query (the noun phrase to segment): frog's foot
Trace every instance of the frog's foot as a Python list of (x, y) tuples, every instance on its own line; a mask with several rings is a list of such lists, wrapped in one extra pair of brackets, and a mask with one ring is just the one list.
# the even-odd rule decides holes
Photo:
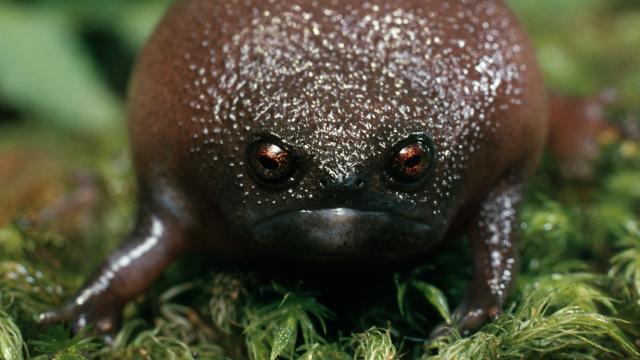
[(453, 314), (453, 320), (457, 327), (457, 328), (463, 336), (467, 336), (479, 328), (486, 323), (495, 320), (502, 312), (502, 306), (495, 304), (487, 304), (483, 305), (479, 305), (468, 307), (460, 308)]
[(38, 316), (38, 322), (43, 325), (49, 325), (61, 322), (70, 322), (74, 333), (77, 333), (88, 329), (93, 333), (103, 335), (105, 340), (109, 342), (112, 338), (112, 336), (118, 329), (122, 311), (122, 306), (110, 304), (99, 304), (101, 305), (88, 304), (78, 305), (75, 301), (58, 309), (43, 313)]
[(452, 316), (452, 324), (442, 324), (436, 327), (431, 333), (429, 338), (431, 343), (441, 337), (448, 337), (457, 332), (464, 336), (468, 336), (478, 329), (486, 323), (495, 320), (502, 312), (502, 305), (486, 302), (466, 302), (460, 305), (455, 311)]

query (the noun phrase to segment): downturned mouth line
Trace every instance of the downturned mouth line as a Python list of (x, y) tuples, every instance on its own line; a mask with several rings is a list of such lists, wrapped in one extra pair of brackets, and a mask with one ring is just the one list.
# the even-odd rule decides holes
[(393, 217), (423, 225), (428, 225), (418, 220), (395, 212), (384, 210), (363, 210), (351, 208), (344, 208), (340, 207), (337, 208), (302, 209), (291, 210), (278, 213), (258, 221), (255, 225), (259, 225), (280, 217), (288, 215), (311, 213), (323, 214), (324, 213), (331, 214), (337, 216), (360, 215), (374, 215), (378, 216), (383, 215)]

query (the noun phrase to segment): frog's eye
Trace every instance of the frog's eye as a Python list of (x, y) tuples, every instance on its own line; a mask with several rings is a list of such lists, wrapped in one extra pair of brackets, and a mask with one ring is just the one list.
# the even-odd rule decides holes
[(278, 139), (273, 137), (257, 139), (248, 148), (248, 163), (250, 172), (257, 180), (268, 186), (275, 187), (280, 187), (285, 186), (291, 182), (298, 167), (298, 163), (292, 151)]
[(434, 161), (434, 153), (431, 139), (422, 135), (414, 135), (396, 144), (389, 152), (385, 166), (385, 170), (389, 177), (395, 182), (402, 184), (409, 184), (416, 183), (425, 178), (432, 166)]

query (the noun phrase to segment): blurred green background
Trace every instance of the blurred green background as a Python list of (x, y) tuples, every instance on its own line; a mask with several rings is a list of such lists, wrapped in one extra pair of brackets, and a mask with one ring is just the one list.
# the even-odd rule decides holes
[(6, 121), (17, 118), (34, 118), (53, 126), (63, 126), (70, 130), (101, 131), (121, 124), (123, 116), (123, 98), (126, 91), (128, 77), (137, 52), (168, 5), (167, 1), (62, 1), (3, 1), (0, 5), (0, 110), (2, 120)]
[[(194, 265), (171, 268), (150, 291), (127, 308), (125, 326), (115, 347), (102, 347), (85, 335), (74, 338), (64, 328), (43, 329), (33, 322), (35, 314), (61, 304), (131, 228), (135, 188), (126, 142), (126, 98), (128, 79), (138, 51), (171, 1), (159, 0), (0, 0), (0, 359), (22, 359), (27, 350), (40, 358), (73, 359), (96, 358), (115, 359), (184, 358), (230, 357), (239, 342), (251, 350), (253, 360), (280, 356), (289, 359), (346, 359), (389, 360), (399, 354), (422, 354), (424, 349), (403, 337), (403, 332), (421, 335), (449, 314), (447, 302), (460, 297), (471, 271), (465, 250), (440, 256), (428, 271), (399, 275), (396, 279), (398, 302), (405, 305), (404, 312), (394, 303), (363, 308), (362, 322), (344, 331), (334, 324), (326, 335), (313, 315), (328, 319), (326, 309), (305, 292), (270, 289), (266, 298), (250, 287), (244, 288), (234, 274), (213, 274)], [(570, 358), (591, 359), (639, 357), (634, 346), (640, 345), (640, 147), (636, 140), (618, 139), (607, 143), (596, 165), (597, 176), (588, 183), (564, 181), (552, 164), (545, 163), (529, 187), (523, 213), (522, 273), (505, 315), (469, 339), (452, 338), (426, 353), (445, 359), (463, 359), (499, 353), (504, 358)], [(549, 88), (561, 94), (589, 96), (611, 88), (618, 92), (616, 119), (638, 119), (640, 99), (640, 0), (509, 0), (532, 37)], [(310, 329), (303, 341), (294, 337), (300, 327)], [(395, 301), (395, 291), (384, 293)]]
[[(71, 131), (99, 132), (123, 127), (123, 100), (126, 93), (127, 81), (136, 53), (169, 3), (165, 0), (2, 0), (0, 4), (0, 120), (5, 128), (20, 120), (38, 121), (47, 126), (61, 127)], [(640, 2), (633, 0), (511, 0), (510, 2), (532, 35), (538, 50), (540, 61), (550, 87), (567, 93), (593, 94), (605, 87), (614, 87), (626, 94), (640, 94)]]

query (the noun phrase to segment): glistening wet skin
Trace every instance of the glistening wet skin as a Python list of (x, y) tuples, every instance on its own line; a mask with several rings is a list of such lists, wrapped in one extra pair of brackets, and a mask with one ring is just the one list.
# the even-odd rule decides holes
[(401, 258), (416, 251), (422, 251), (431, 246), (428, 239), (433, 239), (433, 230), (431, 225), (393, 213), (382, 211), (367, 211), (345, 208), (332, 208), (328, 209), (292, 211), (276, 215), (261, 221), (251, 227), (253, 242), (248, 247), (270, 253), (286, 254), (295, 251), (296, 257), (334, 261), (338, 259), (368, 260)]

